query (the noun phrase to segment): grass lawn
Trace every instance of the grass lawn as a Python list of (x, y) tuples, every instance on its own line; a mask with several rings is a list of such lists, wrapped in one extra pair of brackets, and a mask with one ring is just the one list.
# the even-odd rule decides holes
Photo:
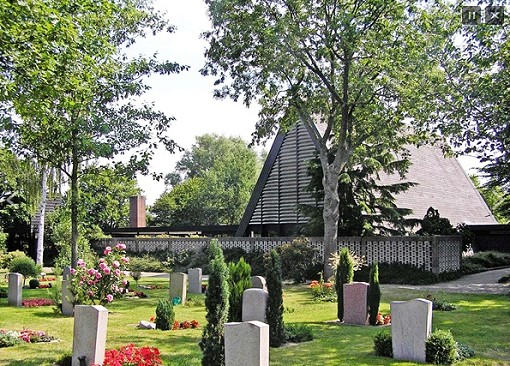
[[(326, 322), (336, 317), (336, 303), (319, 303), (312, 300), (310, 290), (304, 285), (284, 285), (285, 323), (308, 323), (314, 330), (315, 337), (313, 341), (270, 350), (271, 366), (323, 365), (418, 365), (410, 362), (400, 362), (374, 355), (372, 337), (382, 329), (378, 327), (338, 325)], [(150, 290), (141, 289), (150, 297), (143, 299), (118, 299), (108, 307), (110, 311), (108, 323), (107, 349), (133, 343), (137, 346), (153, 346), (160, 350), (165, 365), (201, 365), (201, 354), (198, 343), (201, 338), (205, 315), (202, 296), (195, 296), (184, 306), (175, 306), (176, 321), (196, 320), (201, 324), (198, 329), (167, 331), (137, 329), (136, 325), (142, 320), (146, 320), (155, 315), (157, 300), (168, 296), (168, 285), (164, 279), (152, 278), (142, 278), (140, 284), (163, 285), (166, 289)], [(456, 365), (510, 365), (510, 316), (509, 297), (505, 295), (477, 295), (432, 293), (438, 299), (444, 299), (457, 305), (459, 309), (449, 312), (433, 312), (433, 329), (450, 329), (457, 341), (468, 345), (476, 351), (475, 357)], [(0, 330), (20, 330), (24, 328), (44, 331), (60, 340), (60, 342), (24, 344), (0, 349), (0, 366), (51, 366), (64, 355), (72, 352), (73, 318), (54, 314), (51, 306), (32, 308), (16, 308), (7, 306), (7, 299), (0, 299)], [(389, 302), (395, 300), (407, 300), (419, 297), (425, 297), (427, 293), (404, 289), (396, 289), (382, 293), (381, 310), (384, 314), (389, 313)], [(23, 290), (23, 299), (48, 297), (47, 290), (43, 289), (30, 290)], [(7, 289), (4, 275), (0, 273), (0, 288)]]

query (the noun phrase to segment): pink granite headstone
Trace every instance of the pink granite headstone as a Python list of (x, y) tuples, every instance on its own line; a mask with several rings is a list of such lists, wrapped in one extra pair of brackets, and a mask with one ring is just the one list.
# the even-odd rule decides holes
[(367, 318), (367, 296), (369, 284), (365, 282), (352, 282), (354, 283), (344, 284), (343, 287), (344, 317), (344, 323), (348, 324), (365, 325)]

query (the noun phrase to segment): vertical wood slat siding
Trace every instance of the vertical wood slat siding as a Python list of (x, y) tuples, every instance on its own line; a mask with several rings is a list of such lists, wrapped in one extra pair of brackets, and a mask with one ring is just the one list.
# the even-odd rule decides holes
[[(462, 240), (460, 236), (404, 236), (400, 237), (338, 237), (337, 250), (347, 247), (359, 256), (365, 257), (368, 264), (375, 262), (381, 263), (400, 263), (412, 265), (434, 273), (440, 273), (459, 270), (461, 261), (462, 249)], [(209, 244), (212, 238), (111, 238), (99, 240), (94, 247), (98, 249), (103, 249), (107, 246), (113, 246), (119, 243), (124, 243), (130, 252), (155, 252), (164, 251), (170, 253), (181, 253), (185, 251), (197, 251)], [(294, 238), (290, 237), (258, 237), (252, 238), (244, 237), (218, 238), (218, 242), (224, 249), (241, 248), (247, 252), (260, 251), (268, 252), (286, 243), (291, 243)], [(324, 254), (323, 237), (318, 237), (307, 238), (308, 245), (317, 251), (316, 259), (321, 262)]]

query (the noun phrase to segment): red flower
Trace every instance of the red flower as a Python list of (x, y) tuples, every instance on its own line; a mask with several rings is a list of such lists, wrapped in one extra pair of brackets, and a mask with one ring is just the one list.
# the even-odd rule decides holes
[(194, 328), (198, 328), (199, 324), (198, 321), (194, 320), (192, 320), (191, 323), (191, 327)]
[(31, 307), (46, 306), (53, 305), (54, 303), (52, 300), (48, 299), (38, 298), (40, 299), (32, 299), (22, 300), (22, 306), (25, 307)]
[(180, 328), (180, 323), (176, 320), (175, 320), (172, 327), (172, 330), (176, 330)]
[(136, 348), (133, 344), (129, 344), (122, 347), (118, 350), (115, 349), (106, 351), (103, 366), (153, 366), (162, 366), (162, 362), (159, 350), (153, 347), (144, 347)]

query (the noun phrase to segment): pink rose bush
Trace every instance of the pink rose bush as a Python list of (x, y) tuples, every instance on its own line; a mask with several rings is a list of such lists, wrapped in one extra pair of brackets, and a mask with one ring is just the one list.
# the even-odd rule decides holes
[(124, 278), (129, 263), (129, 259), (125, 254), (126, 245), (118, 243), (113, 249), (109, 246), (104, 249), (104, 257), (100, 258), (97, 263), (87, 264), (82, 259), (78, 259), (76, 268), (71, 268), (71, 292), (73, 295), (73, 304), (96, 304), (105, 305), (111, 302), (116, 298), (121, 296), (121, 291), (126, 285), (128, 281)]

